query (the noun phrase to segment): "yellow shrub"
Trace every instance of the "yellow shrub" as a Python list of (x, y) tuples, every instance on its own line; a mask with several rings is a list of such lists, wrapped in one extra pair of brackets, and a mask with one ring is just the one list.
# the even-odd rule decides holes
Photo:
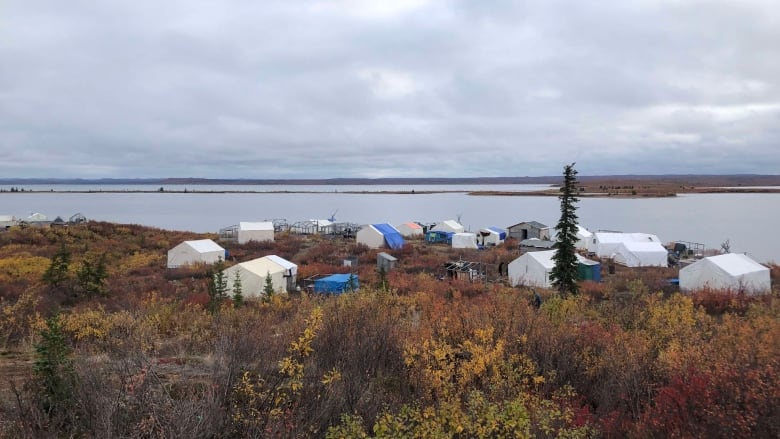
[(21, 253), (17, 255), (0, 259), (0, 283), (21, 280), (40, 279), (50, 264), (51, 261), (47, 258), (38, 256), (32, 256), (27, 253)]

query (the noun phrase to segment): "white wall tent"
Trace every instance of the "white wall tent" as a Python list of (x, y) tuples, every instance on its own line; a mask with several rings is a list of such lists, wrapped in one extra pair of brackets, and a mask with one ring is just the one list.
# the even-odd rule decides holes
[[(539, 287), (544, 288), (550, 288), (552, 284), (549, 276), (555, 264), (553, 260), (556, 250), (542, 251), (525, 253), (508, 264), (508, 275), (511, 286), (517, 286), (522, 285)], [(576, 255), (578, 263), (590, 266), (598, 263), (590, 260), (579, 255)]]
[(15, 216), (11, 215), (0, 215), (0, 227), (5, 228), (7, 228), (16, 225), (17, 223)]
[(274, 241), (274, 231), (273, 222), (269, 221), (265, 221), (261, 222), (240, 222), (238, 229), (238, 243), (243, 244), (252, 241)]
[(734, 291), (740, 291), (750, 294), (762, 293), (771, 291), (771, 285), (770, 270), (752, 259), (748, 255), (732, 253), (708, 257), (702, 259), (681, 269), (679, 274), (680, 290), (689, 291), (707, 288), (714, 289), (726, 289)]
[(463, 233), (465, 230), (465, 228), (455, 220), (446, 220), (436, 224), (431, 230), (436, 231), (440, 231), (456, 233)]
[(617, 248), (621, 243), (628, 242), (646, 243), (650, 242), (661, 243), (660, 239), (655, 235), (643, 233), (629, 233), (607, 232), (594, 232), (588, 247), (589, 253), (596, 254), (598, 257), (609, 258), (614, 254)]
[(502, 244), (506, 238), (507, 234), (505, 230), (494, 226), (483, 228), (479, 230), (480, 238), (480, 242), (484, 245), (494, 245), (494, 246)]
[(666, 267), (668, 264), (668, 252), (660, 243), (654, 242), (623, 242), (616, 247), (611, 257), (617, 263), (629, 267), (645, 267), (649, 266)]
[(225, 249), (210, 239), (197, 240), (185, 241), (176, 246), (168, 251), (167, 264), (167, 268), (177, 268), (184, 265), (189, 265), (197, 263), (210, 264), (216, 263), (220, 258), (225, 259)]
[(478, 249), (477, 238), (476, 234), (472, 233), (462, 232), (464, 233), (456, 233), (452, 235), (452, 248), (465, 248)]
[(592, 233), (583, 227), (578, 225), (577, 227), (578, 229), (576, 235), (578, 240), (576, 246), (577, 249), (584, 250), (588, 250), (591, 241), (593, 237), (593, 233)]
[(416, 223), (412, 222), (406, 222), (408, 223), (403, 223), (394, 227), (401, 233), (401, 235), (405, 237), (422, 236), (423, 232), (422, 226)]
[(366, 245), (371, 248), (389, 247), (395, 249), (403, 247), (404, 241), (399, 231), (389, 224), (371, 224), (362, 227), (356, 234), (356, 241), (357, 243)]
[(236, 272), (238, 272), (241, 280), (242, 292), (245, 297), (256, 297), (264, 295), (264, 290), (267, 276), (271, 277), (273, 288), (275, 292), (280, 293), (287, 291), (295, 286), (295, 279), (297, 275), (297, 266), (294, 264), (275, 255), (270, 255), (237, 264), (225, 270), (225, 278), (227, 282), (228, 291), (228, 295), (232, 295)]

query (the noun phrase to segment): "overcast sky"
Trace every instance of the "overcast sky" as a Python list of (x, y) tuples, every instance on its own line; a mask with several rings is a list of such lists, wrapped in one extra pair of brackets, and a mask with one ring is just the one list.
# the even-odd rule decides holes
[(576, 162), (580, 175), (690, 173), (777, 173), (780, 168), (780, 8), (776, 0), (701, 1), (697, 0), (626, 1), (490, 0), (246, 0), (216, 1), (193, 0), (5, 0), (0, 3), (0, 177), (192, 177), (229, 178), (559, 176), (565, 163)]

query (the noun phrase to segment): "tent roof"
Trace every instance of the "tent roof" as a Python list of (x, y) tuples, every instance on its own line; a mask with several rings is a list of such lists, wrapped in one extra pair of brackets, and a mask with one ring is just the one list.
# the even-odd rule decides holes
[(768, 268), (758, 263), (745, 254), (730, 253), (728, 254), (718, 255), (705, 258), (703, 259), (718, 266), (731, 275), (735, 276), (758, 271), (768, 270)]
[(217, 243), (210, 239), (205, 239), (201, 240), (196, 240), (184, 241), (184, 243), (188, 245), (198, 252), (200, 253), (204, 253), (216, 251), (224, 252), (224, 248), (218, 245)]
[[(546, 250), (548, 251), (531, 252), (523, 254), (537, 261), (543, 266), (548, 269), (552, 269), (555, 264), (553, 257), (557, 250)], [(577, 262), (586, 265), (597, 265), (601, 263), (588, 259), (576, 253)]]
[(297, 272), (297, 265), (287, 260), (276, 255), (268, 255), (263, 257), (265, 257), (277, 264), (286, 270), (293, 270), (293, 272)]
[(598, 239), (599, 243), (618, 243), (633, 242), (644, 243), (651, 242), (660, 243), (660, 239), (655, 235), (644, 233), (631, 233), (609, 232), (595, 232), (593, 235)]
[(269, 231), (267, 230), (274, 231), (273, 222), (269, 221), (264, 221), (262, 222), (240, 222), (239, 225), (240, 230), (248, 231), (252, 230), (261, 231)]
[(527, 221), (523, 222), (520, 222), (509, 227), (513, 228), (517, 226), (524, 225), (525, 225), (540, 229), (544, 229), (549, 228), (548, 226), (542, 223), (535, 221)]
[(587, 238), (593, 236), (593, 233), (589, 231), (585, 228), (579, 225), (577, 225), (577, 235)]
[(667, 251), (660, 243), (656, 242), (647, 242), (625, 241), (621, 243), (627, 250), (634, 252), (660, 252), (667, 253)]
[(403, 223), (403, 225), (408, 227), (412, 229), (421, 230), (422, 230), (422, 228), (419, 224), (412, 222), (405, 222), (407, 223)]
[(486, 229), (499, 234), (504, 233), (505, 233), (505, 230), (496, 226), (491, 226), (484, 228)]
[(290, 267), (281, 264), (277, 262), (277, 258), (272, 258), (265, 256), (263, 257), (244, 262), (239, 264), (242, 268), (259, 276), (264, 276), (268, 273), (286, 272)]
[(380, 224), (373, 224), (370, 226), (378, 231), (383, 235), (387, 244), (390, 248), (395, 249), (402, 248), (405, 243), (399, 231), (389, 224), (384, 223)]

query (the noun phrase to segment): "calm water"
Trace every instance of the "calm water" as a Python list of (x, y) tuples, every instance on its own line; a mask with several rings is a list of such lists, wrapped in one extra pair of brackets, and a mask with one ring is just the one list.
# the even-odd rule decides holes
[[(58, 215), (66, 219), (75, 213), (82, 213), (89, 219), (148, 225), (165, 229), (210, 232), (243, 221), (283, 218), (291, 223), (306, 219), (327, 218), (335, 213), (336, 220), (363, 223), (420, 221), (429, 222), (460, 218), (466, 228), (473, 230), (492, 225), (504, 227), (524, 221), (534, 220), (553, 226), (559, 217), (559, 201), (556, 197), (512, 196), (470, 196), (464, 193), (412, 194), (346, 194), (342, 191), (425, 190), (438, 188), (445, 190), (536, 190), (547, 186), (529, 185), (501, 185), (458, 187), (430, 185), (407, 187), (367, 186), (321, 186), (322, 193), (4, 193), (0, 193), (0, 215), (13, 215), (23, 218), (34, 212), (40, 212), (52, 219)], [(775, 233), (777, 221), (780, 216), (780, 194), (695, 194), (671, 198), (633, 199), (583, 198), (578, 205), (580, 224), (593, 231), (600, 229), (654, 233), (664, 242), (682, 240), (704, 243), (707, 248), (720, 248), (720, 244), (729, 238), (733, 252), (746, 252), (761, 262), (780, 261), (780, 234)], [(282, 186), (271, 189), (263, 185), (264, 190), (310, 190), (297, 186)]]

